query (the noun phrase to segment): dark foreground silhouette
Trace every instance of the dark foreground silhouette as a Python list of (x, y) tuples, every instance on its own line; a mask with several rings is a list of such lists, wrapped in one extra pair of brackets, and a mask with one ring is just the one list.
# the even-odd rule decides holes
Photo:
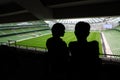
[(64, 37), (65, 29), (64, 25), (60, 23), (57, 23), (53, 25), (52, 30), (52, 37), (47, 40), (46, 44), (48, 51), (48, 53), (49, 67), (50, 65), (49, 69), (50, 75), (51, 73), (50, 78), (53, 80), (64, 80), (65, 76), (66, 78), (67, 72), (68, 62), (69, 54), (68, 50), (67, 45), (61, 38), (63, 35)]
[[(1, 74), (0, 79), (3, 80), (49, 80), (50, 78), (48, 76), (48, 67), (49, 69), (48, 65), (47, 56), (46, 52), (37, 51), (22, 49), (14, 47), (4, 46), (0, 46), (0, 72)], [(99, 78), (102, 80), (118, 80), (119, 78), (120, 66), (120, 62), (108, 60), (106, 59), (103, 60), (102, 58), (102, 62), (105, 64), (102, 64), (101, 75), (99, 75)], [(82, 73), (83, 72), (87, 70), (82, 69), (81, 72), (77, 73), (78, 75), (80, 79), (81, 77), (82, 79), (79, 80), (86, 80), (82, 78), (83, 77), (86, 78), (90, 79), (89, 78), (88, 75), (83, 76)], [(71, 78), (71, 75), (70, 75), (67, 77), (71, 79), (67, 79), (65, 78), (60, 80), (76, 80)], [(91, 73), (89, 76), (93, 76), (96, 77), (96, 76), (92, 74), (93, 72), (94, 71), (88, 73)], [(77, 74), (75, 73), (73, 73), (71, 74)], [(69, 72), (71, 70), (70, 68)], [(51, 75), (50, 72), (49, 75)]]
[(99, 72), (101, 64), (101, 61), (99, 57), (99, 48), (98, 43), (97, 41), (93, 41), (89, 42), (88, 43), (87, 38), (90, 32), (90, 25), (88, 23), (84, 22), (78, 22), (75, 27), (75, 31), (74, 32), (77, 39), (77, 41), (73, 41), (69, 43), (69, 49), (71, 53), (72, 56), (71, 61), (71, 66), (72, 72), (71, 72), (73, 80), (76, 79), (74, 80), (78, 79), (82, 79), (85, 80), (89, 78), (90, 79), (94, 79), (98, 80), (99, 78)]

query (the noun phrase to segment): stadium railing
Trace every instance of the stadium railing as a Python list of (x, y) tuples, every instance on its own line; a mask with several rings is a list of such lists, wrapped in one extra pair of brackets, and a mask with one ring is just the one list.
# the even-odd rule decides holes
[(16, 42), (16, 40), (8, 40), (8, 42), (0, 42), (0, 45), (6, 45), (12, 47), (23, 48), (21, 49), (31, 50), (38, 51), (47, 52), (47, 49), (44, 47), (31, 46), (25, 45), (18, 45)]
[(120, 63), (120, 55), (108, 54), (100, 54), (100, 58), (104, 61), (113, 62), (117, 63), (115, 62)]
[[(0, 45), (7, 45), (7, 46), (19, 48), (29, 50), (38, 51), (47, 52), (48, 51), (47, 48), (43, 47), (30, 46), (24, 45), (20, 45), (16, 44), (16, 41), (14, 40), (8, 40), (8, 42), (0, 42)], [(111, 54), (107, 53), (102, 53), (104, 54), (100, 54), (100, 58), (104, 60), (110, 61), (119, 62), (120, 64), (120, 55)]]

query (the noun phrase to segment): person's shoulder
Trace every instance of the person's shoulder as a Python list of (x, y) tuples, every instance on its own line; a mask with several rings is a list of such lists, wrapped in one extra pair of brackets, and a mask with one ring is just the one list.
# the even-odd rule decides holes
[(48, 41), (53, 39), (53, 37), (52, 37), (51, 37), (46, 40)]
[(89, 43), (89, 44), (94, 46), (98, 46), (99, 42), (98, 44), (98, 41), (94, 40), (90, 42)]
[(53, 38), (51, 37), (47, 39), (46, 42), (47, 43), (51, 43), (53, 40)]
[(75, 41), (71, 41), (70, 43), (69, 41), (69, 46), (75, 45), (77, 42)]
[(91, 43), (98, 44), (98, 41), (94, 40), (89, 43)]

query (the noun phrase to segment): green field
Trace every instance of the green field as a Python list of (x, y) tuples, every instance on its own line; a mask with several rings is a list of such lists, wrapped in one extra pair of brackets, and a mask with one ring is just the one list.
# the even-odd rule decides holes
[(120, 55), (120, 30), (118, 29), (110, 29), (112, 30), (107, 30), (103, 32), (105, 36), (107, 41), (109, 44), (111, 50), (114, 55)]
[[(18, 42), (17, 41), (17, 45), (29, 46), (33, 47), (37, 47), (46, 48), (46, 41), (50, 36), (51, 38), (51, 34), (47, 34), (49, 35), (46, 35), (34, 38), (25, 40)], [(88, 38), (88, 41), (97, 40), (99, 43), (99, 51), (102, 55), (102, 46), (101, 41), (100, 32), (91, 32)], [(63, 39), (67, 44), (71, 41), (77, 40), (76, 39), (73, 32), (66, 32), (64, 36), (63, 38), (62, 36)]]
[(22, 40), (28, 38), (26, 39), (34, 37), (39, 36), (42, 34), (42, 35), (50, 32), (50, 30), (44, 30), (42, 31), (38, 31), (29, 33), (19, 34), (10, 36), (0, 37), (0, 42), (8, 42), (8, 40), (13, 40), (17, 41)]

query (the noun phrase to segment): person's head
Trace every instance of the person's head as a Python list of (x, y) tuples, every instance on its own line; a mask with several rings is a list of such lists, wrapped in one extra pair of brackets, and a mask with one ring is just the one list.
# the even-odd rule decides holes
[(78, 40), (83, 39), (83, 40), (86, 39), (90, 32), (90, 24), (86, 22), (81, 21), (79, 22), (75, 25), (75, 29), (74, 34), (75, 32), (76, 37)]
[(61, 23), (58, 23), (54, 24), (51, 30), (52, 30), (52, 35), (58, 37), (64, 36), (65, 30), (65, 26)]

